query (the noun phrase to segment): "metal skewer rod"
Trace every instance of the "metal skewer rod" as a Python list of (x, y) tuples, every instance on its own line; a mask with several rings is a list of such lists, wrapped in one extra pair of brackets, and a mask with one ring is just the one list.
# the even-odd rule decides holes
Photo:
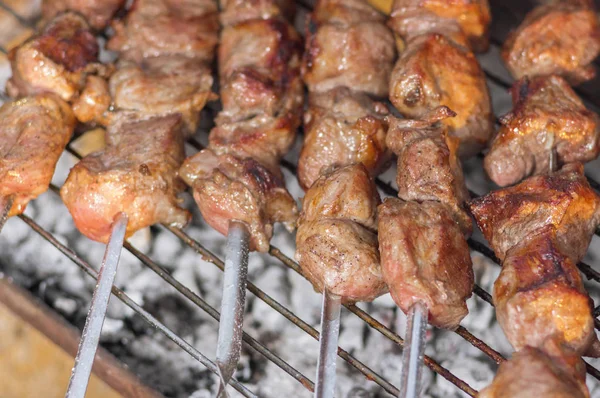
[(340, 296), (334, 295), (325, 289), (323, 296), (323, 300), (321, 318), (321, 326), (319, 354), (317, 366), (317, 378), (314, 396), (316, 398), (333, 398), (335, 393), (336, 367), (340, 322), (341, 300)]
[(428, 308), (423, 302), (416, 302), (410, 309), (407, 315), (408, 321), (406, 331), (405, 341), (402, 358), (402, 371), (399, 398), (415, 398), (419, 396), (422, 388), (422, 382), (423, 364), (425, 344), (425, 334), (428, 316)]
[(111, 235), (107, 246), (99, 273), (90, 308), (86, 320), (68, 387), (65, 398), (84, 398), (98, 345), (101, 332), (117, 269), (126, 230), (128, 219), (126, 213), (118, 213), (113, 223)]
[(250, 233), (244, 223), (237, 221), (230, 221), (228, 232), (227, 241), (220, 322), (219, 327), (216, 360), (221, 384), (217, 396), (226, 395), (226, 387), (236, 368), (241, 354), (243, 329), (243, 321), (246, 292)]
[(14, 195), (9, 195), (11, 196), (0, 198), (0, 231), (2, 230), (8, 218), (9, 213), (12, 208), (14, 200)]

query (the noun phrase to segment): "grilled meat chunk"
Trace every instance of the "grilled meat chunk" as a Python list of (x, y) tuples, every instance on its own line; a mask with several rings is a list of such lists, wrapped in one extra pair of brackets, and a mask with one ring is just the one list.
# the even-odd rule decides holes
[(489, 28), (491, 20), (491, 15), (488, 0), (460, 0), (456, 1), (438, 0), (394, 0), (389, 26), (406, 41), (416, 36), (427, 33), (438, 33), (443, 34), (459, 43), (469, 45), (474, 51), (481, 52), (486, 51), (489, 46)]
[(502, 56), (508, 68), (515, 78), (520, 78), (526, 76), (557, 74), (562, 75), (568, 79), (573, 85), (593, 78), (595, 74), (594, 66), (590, 65), (600, 52), (600, 26), (592, 1), (579, 1), (555, 0), (537, 7), (528, 14), (518, 29), (510, 34), (503, 47)]
[(222, 26), (229, 26), (255, 19), (272, 19), (280, 17), (287, 19), (291, 19), (295, 11), (295, 3), (291, 0), (220, 0), (221, 8), (220, 19)]
[(38, 35), (34, 36), (21, 45), (13, 49), (9, 54), (13, 76), (8, 80), (6, 88), (9, 95), (13, 97), (19, 97), (47, 92), (54, 93), (66, 101), (74, 99), (83, 88), (88, 73), (108, 74), (109, 67), (98, 63), (99, 46), (96, 40), (84, 18), (72, 11), (59, 15), (48, 23)]
[(310, 94), (308, 111), (304, 114), (304, 143), (298, 163), (298, 177), (301, 187), (306, 191), (319, 176), (322, 170), (334, 166), (344, 166), (356, 163), (362, 163), (371, 176), (375, 176), (385, 169), (391, 157), (385, 142), (387, 123), (383, 120), (388, 113), (387, 107), (382, 103), (374, 101), (364, 94), (359, 92), (355, 92), (345, 87), (339, 87), (323, 93)]
[(114, 217), (120, 212), (126, 213), (129, 218), (126, 234), (128, 237), (138, 230), (157, 223), (164, 223), (177, 226), (184, 226), (190, 218), (189, 213), (180, 207), (177, 196), (185, 186), (177, 177), (177, 171), (184, 158), (183, 137), (181, 130), (181, 117), (177, 115), (141, 118), (138, 114), (130, 114), (122, 112), (112, 120), (107, 132), (107, 146), (104, 150), (86, 156), (72, 169), (60, 192), (63, 200), (70, 212), (79, 231), (91, 239), (102, 242), (108, 242)]
[(375, 228), (377, 224), (376, 208), (380, 201), (376, 188), (365, 167), (361, 163), (327, 171), (314, 183), (305, 196), (296, 239), (296, 257), (306, 276), (318, 292), (326, 289), (333, 294), (341, 296), (346, 302), (371, 301), (387, 291), (381, 273)]
[(71, 136), (75, 126), (75, 119), (69, 106), (59, 98), (50, 94), (44, 94), (5, 103), (0, 109), (0, 135), (2, 139), (0, 146), (0, 197), (4, 198), (14, 195), (13, 205), (8, 216), (22, 213), (30, 200), (35, 198), (47, 190), (53, 176), (56, 164)]
[(492, 192), (484, 196), (474, 199), (470, 203), (470, 209), (480, 229), (500, 260), (504, 259), (510, 249), (547, 226), (553, 226), (556, 231), (556, 247), (576, 264), (583, 258), (595, 230), (600, 223), (600, 198), (590, 186), (583, 173), (583, 166), (577, 163), (566, 165), (559, 171), (550, 175), (532, 177), (515, 186)]
[(97, 30), (102, 30), (107, 27), (116, 12), (125, 5), (125, 0), (44, 0), (42, 3), (42, 14), (44, 20), (49, 20), (53, 18), (58, 14), (64, 11), (69, 10), (75, 11), (83, 15), (89, 22), (92, 27)]
[(215, 98), (211, 90), (213, 80), (211, 74), (210, 69), (203, 61), (179, 56), (170, 56), (166, 57), (147, 57), (139, 64), (124, 61), (110, 79), (110, 93), (117, 109), (135, 111), (147, 116), (177, 113), (182, 114), (184, 134), (189, 136), (196, 132), (199, 120), (199, 113), (205, 107), (206, 102)]
[(106, 45), (108, 49), (120, 52), (121, 58), (139, 63), (146, 57), (151, 57), (167, 55), (179, 55), (203, 60), (209, 63), (214, 59), (214, 49), (217, 44), (219, 27), (217, 3), (213, 0), (185, 1), (163, 0), (135, 0), (125, 19), (114, 23), (115, 34)]
[(418, 36), (408, 41), (405, 50), (398, 60), (392, 73), (389, 97), (394, 106), (407, 118), (420, 118), (439, 106), (444, 105), (456, 112), (457, 116), (443, 121), (449, 128), (450, 135), (457, 137), (460, 141), (459, 154), (463, 156), (469, 156), (481, 151), (493, 134), (493, 117), (488, 89), (482, 69), (471, 51), (440, 34), (432, 33)]
[(98, 76), (91, 75), (87, 76), (85, 86), (77, 99), (72, 104), (73, 111), (78, 120), (84, 123), (96, 123), (104, 126), (108, 125), (111, 115), (109, 109), (112, 103), (112, 99), (106, 79)]
[(515, 83), (511, 90), (513, 98), (514, 108), (510, 113), (501, 118), (502, 126), (493, 141), (484, 162), (485, 171), (495, 183), (501, 186), (512, 185), (529, 176), (551, 172), (551, 158), (554, 168), (566, 163), (590, 161), (597, 157), (600, 151), (600, 119), (596, 113), (589, 111), (564, 79), (555, 75), (529, 78), (525, 77)]
[(585, 384), (585, 364), (580, 357), (559, 346), (549, 347), (546, 343), (543, 350), (531, 347), (527, 347), (513, 355), (511, 359), (501, 364), (492, 384), (479, 393), (478, 398), (535, 398), (539, 397), (552, 398), (589, 398), (589, 392)]
[(470, 198), (464, 180), (461, 163), (457, 155), (458, 142), (456, 138), (448, 136), (448, 130), (446, 125), (442, 124), (445, 119), (455, 115), (448, 107), (439, 107), (419, 120), (398, 119), (393, 117), (387, 117), (390, 124), (386, 141), (389, 148), (398, 155), (397, 176), (398, 196), (405, 201), (438, 201), (448, 206), (451, 210), (451, 216), (459, 225), (465, 236), (471, 235), (472, 227), (472, 220), (465, 210), (465, 203)]
[(322, 0), (318, 2), (307, 28), (306, 48), (303, 63), (303, 78), (311, 92), (324, 92), (343, 85), (378, 97), (385, 97), (388, 92), (390, 74), (395, 56), (395, 47), (393, 35), (384, 23), (385, 17), (372, 9), (368, 11), (369, 4), (356, 1), (346, 2)]
[(195, 200), (206, 222), (216, 230), (226, 236), (230, 220), (242, 221), (247, 225), (251, 236), (250, 246), (252, 250), (267, 252), (269, 248), (269, 241), (272, 235), (274, 222), (282, 222), (289, 230), (294, 226), (298, 213), (295, 201), (287, 191), (282, 180), (252, 158), (238, 158), (230, 154), (218, 154), (209, 149), (205, 149), (185, 160), (179, 172), (184, 181), (192, 187)]
[(441, 328), (456, 329), (461, 321), (468, 313), (466, 301), (472, 294), (474, 279), (469, 249), (461, 229), (455, 221), (451, 209), (445, 204), (435, 201), (416, 202), (392, 198), (387, 198), (379, 208), (379, 244), (383, 277), (396, 304), (406, 313), (417, 302), (423, 302), (429, 310), (429, 323)]

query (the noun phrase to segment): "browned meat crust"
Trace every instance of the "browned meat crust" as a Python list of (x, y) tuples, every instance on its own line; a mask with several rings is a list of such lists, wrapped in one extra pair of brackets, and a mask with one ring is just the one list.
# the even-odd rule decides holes
[(222, 26), (229, 26), (237, 24), (241, 22), (257, 19), (271, 19), (281, 17), (285, 19), (291, 19), (295, 12), (295, 2), (288, 0), (220, 0), (221, 8), (220, 19)]
[(57, 162), (72, 134), (75, 126), (75, 119), (68, 105), (59, 98), (50, 94), (26, 97), (16, 101), (5, 103), (0, 109), (0, 135), (2, 139), (0, 143), (0, 197), (4, 198), (14, 194), (13, 206), (9, 212), (9, 216), (22, 213), (30, 200), (35, 198), (47, 190), (51, 181)]
[(559, 0), (548, 2), (537, 7), (528, 14), (517, 30), (510, 34), (503, 47), (502, 56), (508, 68), (515, 78), (540, 75), (558, 74), (567, 78), (573, 85), (593, 78), (595, 74), (594, 66), (590, 65), (600, 52), (600, 27), (593, 2), (589, 1), (573, 1)]
[(596, 158), (600, 151), (600, 119), (596, 113), (589, 111), (565, 80), (557, 75), (521, 79), (514, 84), (511, 90), (513, 97), (514, 108), (511, 112), (501, 118), (502, 126), (493, 141), (484, 162), (484, 166), (491, 179), (500, 186), (512, 185), (529, 176), (551, 172), (551, 157), (554, 169), (566, 163), (591, 161)]
[(42, 3), (42, 14), (44, 20), (50, 20), (63, 11), (70, 10), (78, 12), (86, 18), (94, 29), (101, 30), (107, 27), (116, 12), (125, 5), (126, 0), (44, 0)]

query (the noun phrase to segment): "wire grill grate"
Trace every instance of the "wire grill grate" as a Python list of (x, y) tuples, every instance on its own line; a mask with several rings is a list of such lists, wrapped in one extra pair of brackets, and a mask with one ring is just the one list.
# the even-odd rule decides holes
[[(158, 330), (211, 371), (217, 373), (215, 364), (142, 308), (121, 290), (113, 286), (113, 294), (126, 305), (139, 315), (152, 327)], [(123, 247), (196, 306), (218, 321), (219, 315), (217, 310), (170, 275), (167, 270), (126, 241)], [(286, 372), (308, 390), (313, 392), (314, 384), (310, 379), (248, 334), (244, 333), (244, 343)], [(75, 252), (58, 241), (52, 234), (45, 230), (31, 218), (21, 214), (20, 219), (93, 278), (97, 277), (96, 270)], [(315, 329), (248, 280), (248, 290), (258, 298), (309, 335), (318, 340), (319, 334)], [(398, 388), (345, 350), (338, 348), (338, 355), (350, 365), (379, 385), (390, 394), (398, 395)], [(346, 304), (346, 309), (355, 315), (372, 328), (399, 346), (403, 346), (403, 339), (389, 328), (355, 305)], [(222, 260), (180, 229), (167, 226), (162, 226), (188, 246), (222, 271), (224, 266)], [(425, 356), (425, 363), (432, 370), (452, 383), (458, 388), (470, 396), (475, 397), (477, 392), (464, 381), (442, 366), (431, 357)], [(461, 326), (455, 332), (494, 361), (499, 364), (506, 359), (501, 354)], [(270, 246), (269, 254), (287, 267), (302, 275), (302, 271), (296, 262), (287, 256), (278, 247)], [(468, 239), (470, 248), (498, 264), (498, 260), (491, 249), (484, 244), (473, 239)], [(511, 82), (485, 69), (488, 83), (507, 89), (511, 86)], [(586, 91), (576, 90), (588, 106), (596, 111), (599, 111), (600, 100)], [(587, 279), (600, 283), (600, 274), (587, 264), (581, 262), (578, 266)], [(8, 6), (0, 1), (0, 8), (10, 13), (24, 26), (33, 27), (34, 23), (20, 15)], [(491, 294), (476, 284), (474, 292), (477, 297), (493, 306)], [(396, 196), (397, 192), (391, 184), (378, 179), (376, 184), (387, 195)], [(257, 396), (236, 380), (232, 380), (232, 386), (244, 396), (251, 397)], [(600, 370), (586, 363), (588, 373), (600, 381)], [(295, 175), (296, 167), (293, 163), (283, 160), (282, 165)], [(491, 43), (496, 50), (503, 42), (493, 34)], [(310, 10), (311, 5), (305, 0), (297, 0), (298, 5), (306, 10)], [(193, 138), (187, 142), (199, 151), (203, 146)], [(588, 176), (589, 182), (595, 190), (600, 191), (600, 184)], [(66, 150), (80, 159), (79, 154), (69, 145)], [(600, 305), (594, 309), (594, 318), (600, 316)], [(492, 2), (492, 6), (503, 8), (508, 6)], [(600, 321), (595, 319), (596, 330), (600, 330)], [(0, 52), (7, 54), (7, 49), (0, 45)], [(58, 193), (59, 187), (51, 186), (53, 192)], [(7, 98), (2, 92), (1, 98)], [(595, 233), (600, 237), (600, 230)]]

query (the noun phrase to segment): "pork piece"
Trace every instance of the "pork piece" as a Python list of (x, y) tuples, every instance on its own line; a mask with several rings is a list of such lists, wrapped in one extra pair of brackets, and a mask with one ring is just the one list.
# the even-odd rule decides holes
[(596, 72), (591, 62), (598, 56), (600, 49), (600, 29), (593, 1), (579, 1), (555, 0), (539, 6), (532, 10), (525, 18), (520, 27), (509, 35), (502, 49), (502, 56), (509, 70), (516, 79), (526, 76), (557, 74), (562, 75), (568, 79), (571, 84), (576, 84), (592, 79)]
[(189, 221), (190, 214), (179, 206), (180, 202), (177, 196), (185, 186), (177, 177), (177, 171), (184, 158), (183, 136), (181, 130), (181, 117), (177, 115), (141, 118), (136, 114), (120, 113), (112, 122), (107, 131), (107, 147), (103, 150), (84, 157), (71, 171), (60, 192), (63, 200), (72, 216), (78, 230), (90, 239), (105, 243), (109, 240), (112, 225), (115, 215), (123, 211), (129, 217), (126, 234), (127, 238), (140, 229), (159, 223), (182, 227)]
[(300, 217), (296, 240), (296, 257), (305, 275), (319, 292), (327, 289), (330, 293), (340, 296), (345, 302), (370, 301), (386, 292), (387, 288), (382, 278), (380, 265), (376, 231), (377, 219), (377, 205), (381, 202), (376, 188), (365, 167), (360, 163), (333, 170), (328, 170), (315, 182), (303, 200), (303, 210)]
[(88, 73), (95, 73), (103, 75), (108, 73), (109, 68), (99, 63), (98, 58), (99, 48), (96, 40), (84, 18), (73, 12), (68, 12), (59, 15), (48, 23), (38, 35), (34, 36), (21, 45), (13, 49), (9, 54), (13, 76), (8, 81), (6, 87), (8, 94), (12, 97), (20, 97), (47, 92), (54, 93), (64, 100), (69, 101), (76, 97), (84, 85)]
[(385, 25), (385, 17), (369, 7), (368, 3), (331, 1), (319, 1), (308, 23), (306, 45), (303, 63), (303, 78), (311, 92), (325, 92), (337, 87), (344, 86), (378, 97), (385, 97), (388, 92), (389, 79), (396, 53), (393, 35)]
[(31, 96), (15, 101), (5, 103), (0, 109), (0, 135), (2, 139), (0, 143), (0, 197), (4, 198), (14, 195), (13, 205), (8, 215), (11, 216), (21, 214), (25, 209), (29, 201), (35, 198), (47, 190), (51, 181), (57, 162), (72, 134), (75, 126), (75, 119), (68, 105), (59, 98), (50, 94)]
[(219, 48), (219, 70), (223, 108), (216, 120), (217, 125), (242, 121), (260, 115), (279, 117), (289, 114), (297, 119), (298, 124), (303, 100), (303, 86), (300, 76), (300, 67), (302, 46), (300, 37), (290, 24), (280, 19), (253, 20), (225, 28), (221, 35), (221, 44)]
[(372, 177), (376, 176), (388, 166), (391, 153), (387, 149), (385, 141), (387, 124), (384, 119), (388, 114), (388, 108), (382, 103), (373, 101), (365, 94), (353, 91), (345, 87), (339, 87), (323, 93), (314, 93), (310, 95), (308, 110), (304, 113), (304, 143), (298, 163), (298, 178), (301, 186), (305, 191), (317, 180), (322, 170), (334, 166), (344, 166), (356, 163), (362, 163)]
[(493, 117), (489, 93), (483, 72), (473, 53), (466, 48), (439, 34), (433, 33), (415, 37), (407, 42), (406, 48), (395, 65), (391, 78), (389, 99), (404, 117), (418, 119), (439, 106), (446, 105), (458, 115), (452, 118), (444, 119), (443, 123), (448, 126), (450, 134), (460, 139), (459, 156), (474, 155), (485, 147), (493, 132)]
[(73, 102), (72, 107), (74, 113), (78, 120), (83, 123), (95, 124), (99, 124), (104, 126), (108, 125), (111, 115), (109, 109), (112, 103), (112, 99), (106, 79), (98, 76), (87, 76), (85, 86), (77, 99)]
[(293, 0), (220, 0), (221, 8), (220, 19), (222, 26), (231, 26), (239, 23), (256, 19), (270, 19), (280, 17), (287, 19), (291, 19), (295, 11), (295, 4)]
[(479, 392), (478, 398), (536, 398), (540, 397), (555, 398), (589, 398), (590, 395), (585, 383), (585, 364), (579, 356), (561, 347), (556, 346), (551, 348), (546, 343), (544, 349), (539, 349), (531, 347), (527, 347), (513, 355), (511, 359), (502, 363), (491, 385)]
[(557, 240), (553, 244), (574, 263), (579, 262), (585, 254), (593, 234), (600, 222), (600, 198), (590, 186), (583, 173), (583, 167), (580, 163), (567, 164), (560, 170), (550, 175), (532, 177), (515, 186), (492, 192), (484, 196), (474, 199), (470, 203), (470, 209), (479, 227), (499, 259), (503, 260), (510, 249), (547, 226), (554, 226)]
[(552, 75), (529, 78), (525, 77), (516, 82), (511, 89), (514, 107), (510, 113), (501, 118), (502, 126), (493, 140), (489, 151), (485, 158), (484, 166), (489, 177), (500, 186), (512, 185), (531, 175), (543, 174), (553, 171), (550, 164), (552, 159), (552, 167), (557, 167), (565, 163), (590, 161), (596, 158), (600, 151), (599, 139), (600, 133), (600, 119), (597, 114), (588, 110), (566, 81), (558, 76)]
[(405, 201), (438, 201), (447, 205), (451, 211), (451, 216), (459, 225), (465, 236), (469, 236), (472, 231), (472, 221), (465, 209), (466, 202), (469, 198), (469, 193), (465, 185), (461, 162), (457, 155), (458, 145), (458, 139), (448, 136), (448, 127), (442, 123), (446, 118), (456, 116), (448, 107), (440, 107), (425, 115), (421, 120), (398, 119), (390, 116), (388, 120), (390, 124), (386, 141), (389, 148), (398, 155), (397, 168), (397, 176), (398, 196)]
[(502, 270), (499, 277), (495, 282), (493, 295), (498, 321), (512, 346), (518, 351), (526, 346), (541, 347), (544, 341), (550, 337), (556, 338), (576, 353), (583, 354), (596, 339), (592, 314), (592, 302), (584, 287), (578, 270), (574, 261), (560, 251), (555, 226), (548, 225), (509, 249), (502, 264)]
[(465, 44), (471, 47), (474, 51), (481, 52), (486, 51), (489, 46), (489, 28), (491, 21), (491, 15), (488, 0), (460, 0), (456, 1), (438, 0), (395, 0), (392, 7), (391, 19), (389, 23), (393, 30), (397, 33), (406, 41), (416, 36), (427, 33), (438, 33), (443, 34), (460, 44)]
[(102, 30), (107, 27), (116, 12), (124, 6), (126, 0), (44, 0), (42, 3), (42, 14), (44, 20), (49, 20), (53, 18), (58, 14), (64, 11), (69, 10), (76, 11), (85, 17), (93, 28), (97, 30)]
[(113, 99), (115, 108), (123, 110), (136, 111), (143, 115), (163, 115), (173, 113), (177, 113), (182, 115), (184, 135), (191, 136), (196, 132), (199, 121), (199, 114), (209, 100), (216, 99), (211, 89), (213, 80), (210, 69), (203, 61), (179, 56), (147, 57), (139, 64), (128, 62), (122, 63), (110, 79), (110, 93)]
[(432, 201), (416, 202), (393, 198), (387, 198), (379, 208), (379, 244), (383, 277), (396, 304), (406, 313), (416, 302), (423, 302), (429, 310), (429, 323), (437, 327), (454, 330), (468, 313), (466, 301), (472, 294), (474, 283), (474, 277), (469, 249), (462, 230), (455, 221), (451, 209), (443, 203)]
[(219, 28), (217, 3), (213, 0), (186, 1), (170, 0), (135, 0), (124, 20), (113, 23), (115, 34), (106, 45), (108, 49), (120, 52), (121, 58), (139, 63), (146, 57), (153, 57), (167, 55), (177, 55), (200, 59), (210, 63), (214, 58), (214, 50), (218, 42), (218, 34)]
[(251, 235), (250, 248), (262, 252), (268, 252), (274, 223), (281, 221), (290, 231), (295, 224), (298, 211), (294, 200), (286, 189), (283, 180), (252, 158), (238, 158), (230, 154), (218, 154), (209, 149), (205, 149), (186, 159), (179, 172), (184, 181), (192, 187), (195, 200), (206, 222), (218, 232), (227, 235), (230, 220), (245, 222)]

